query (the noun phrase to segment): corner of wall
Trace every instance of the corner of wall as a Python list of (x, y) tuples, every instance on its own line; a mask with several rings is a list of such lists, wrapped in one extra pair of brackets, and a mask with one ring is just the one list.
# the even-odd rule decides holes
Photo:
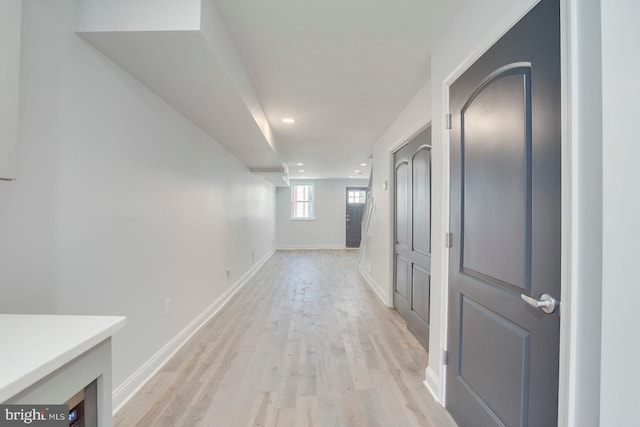
[(386, 292), (384, 292), (381, 288), (375, 281), (371, 275), (360, 265), (359, 271), (367, 283), (374, 292), (379, 299), (388, 307), (393, 307), (393, 301), (389, 297)]
[(444, 402), (440, 398), (440, 382), (438, 376), (431, 366), (428, 366), (425, 371), (425, 379), (423, 382), (426, 387), (431, 394), (435, 401), (444, 407)]

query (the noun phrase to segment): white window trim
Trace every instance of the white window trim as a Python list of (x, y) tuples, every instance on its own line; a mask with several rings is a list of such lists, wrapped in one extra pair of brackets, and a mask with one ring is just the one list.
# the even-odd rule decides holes
[[(290, 215), (290, 221), (315, 221), (315, 186), (313, 183), (303, 182), (291, 182), (291, 193), (290, 202), (291, 206)], [(310, 194), (310, 200), (306, 203), (309, 203), (309, 217), (295, 217), (295, 206), (296, 202), (294, 201), (295, 189), (296, 186), (307, 186), (311, 187)]]

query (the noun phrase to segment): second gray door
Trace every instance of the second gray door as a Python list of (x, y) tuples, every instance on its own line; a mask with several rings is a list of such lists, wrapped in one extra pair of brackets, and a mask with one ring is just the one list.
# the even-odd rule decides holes
[(407, 327), (424, 347), (428, 350), (431, 264), (431, 129), (428, 127), (415, 136), (403, 147), (394, 154), (395, 207), (394, 212), (395, 255), (394, 260), (394, 306), (407, 322)]

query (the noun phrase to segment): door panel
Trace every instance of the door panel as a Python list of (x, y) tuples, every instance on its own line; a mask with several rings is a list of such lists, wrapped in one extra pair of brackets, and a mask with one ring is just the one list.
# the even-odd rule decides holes
[(543, 0), (520, 21), (450, 86), (449, 93), (452, 122), (450, 134), (451, 164), (451, 231), (454, 237), (450, 257), (449, 314), (448, 337), (450, 359), (447, 368), (447, 407), (460, 427), (509, 426), (533, 427), (557, 425), (559, 334), (559, 309), (548, 315), (522, 301), (521, 294), (538, 299), (545, 293), (560, 299), (560, 73), (559, 0)]
[[(461, 161), (463, 165), (462, 194), (462, 222), (463, 272), (494, 283), (529, 290), (529, 270), (524, 262), (529, 259), (530, 229), (530, 219), (528, 215), (530, 202), (530, 165), (531, 137), (527, 104), (530, 104), (528, 77), (530, 67), (516, 67), (501, 71), (482, 84), (479, 90), (461, 110)], [(494, 131), (490, 123), (500, 123), (499, 131)], [(487, 242), (499, 243), (487, 249)], [(503, 230), (509, 230), (509, 235), (503, 235)], [(502, 237), (497, 242), (495, 236)], [(502, 213), (495, 216), (495, 211)]]
[(431, 202), (431, 141), (430, 128), (427, 128), (414, 137), (402, 148), (394, 154), (395, 209), (394, 207), (395, 236), (394, 306), (407, 322), (407, 327), (428, 350), (430, 289)]
[[(460, 381), (471, 395), (491, 412), (500, 416), (505, 425), (512, 426), (524, 425), (522, 402), (528, 399), (526, 383), (528, 370), (529, 346), (529, 334), (516, 324), (468, 298), (462, 296), (460, 312), (461, 318), (459, 335), (468, 337), (462, 340), (459, 361)], [(485, 342), (500, 342), (501, 348), (497, 352), (487, 346)]]
[(431, 152), (429, 147), (423, 146), (414, 156), (412, 160), (413, 170), (412, 182), (413, 216), (412, 220), (413, 222), (412, 232), (413, 246), (414, 251), (428, 255), (430, 252), (431, 197)]
[(409, 305), (409, 288), (410, 290), (409, 281), (410, 275), (409, 268), (410, 264), (408, 260), (397, 254), (396, 259), (396, 266), (397, 270), (396, 277), (396, 293), (405, 300), (404, 305), (408, 307)]
[(427, 325), (429, 321), (430, 284), (430, 273), (427, 271), (414, 264), (413, 266), (412, 283), (412, 311)]
[(396, 244), (408, 247), (409, 233), (409, 227), (410, 223), (409, 218), (409, 205), (408, 188), (409, 184), (408, 173), (409, 166), (407, 162), (402, 162), (396, 166), (395, 178), (396, 182), (396, 194), (395, 205), (396, 203), (395, 228)]

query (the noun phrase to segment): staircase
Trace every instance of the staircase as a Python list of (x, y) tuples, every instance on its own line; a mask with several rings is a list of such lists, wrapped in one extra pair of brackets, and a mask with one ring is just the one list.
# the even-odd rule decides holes
[(369, 228), (374, 208), (372, 186), (373, 168), (370, 175), (367, 191), (367, 194), (364, 212), (361, 227), (361, 241), (359, 249), (359, 266), (369, 274), (371, 273), (371, 264), (370, 241)]

